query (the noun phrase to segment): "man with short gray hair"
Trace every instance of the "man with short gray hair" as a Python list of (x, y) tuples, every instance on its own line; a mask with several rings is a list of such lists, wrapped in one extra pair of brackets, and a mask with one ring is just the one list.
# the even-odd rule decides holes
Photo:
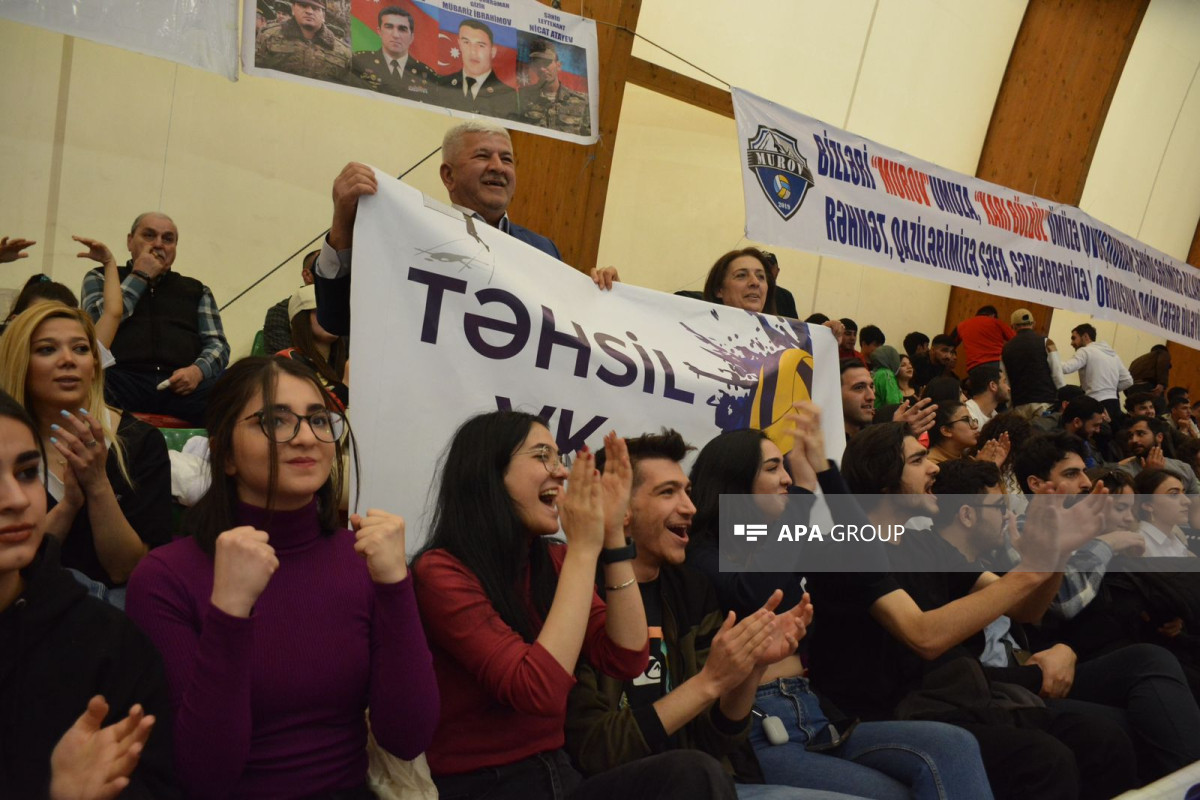
[[(517, 173), (511, 138), (503, 127), (487, 121), (469, 120), (452, 127), (444, 136), (442, 149), (443, 159), (439, 172), (454, 207), (466, 216), (496, 228), (560, 261), (562, 256), (553, 241), (511, 221), (506, 213), (516, 190)], [(364, 164), (353, 162), (346, 166), (335, 180), (333, 187), (334, 212), (330, 231), (326, 237), (315, 270), (319, 323), (330, 333), (343, 336), (350, 333), (350, 281), (353, 231), (359, 197), (377, 192), (377, 183), (373, 170)], [(619, 278), (614, 267), (591, 270), (591, 277), (598, 287), (608, 289)]]
[[(230, 353), (215, 300), (210, 289), (198, 280), (173, 272), (179, 233), (171, 218), (158, 212), (146, 212), (136, 216), (126, 241), (131, 258), (118, 272), (123, 300), (122, 319), (110, 349), (117, 363), (105, 371), (105, 393), (108, 403), (128, 411), (170, 415), (184, 420), (195, 427), (202, 427), (209, 388), (225, 369)], [(82, 282), (82, 308), (96, 321), (104, 314), (104, 266), (89, 271)]]

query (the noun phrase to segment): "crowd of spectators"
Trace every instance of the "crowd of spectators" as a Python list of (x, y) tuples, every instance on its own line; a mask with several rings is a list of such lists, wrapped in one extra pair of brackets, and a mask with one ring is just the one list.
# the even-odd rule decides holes
[[(147, 211), (132, 222), (124, 267), (100, 240), (75, 236), (92, 262), (79, 295), (41, 275), (26, 283), (0, 335), (0, 790), (14, 797), (243, 797), (370, 798), (387, 783), (376, 761), (424, 757), (431, 783), (444, 798), (764, 798), (784, 800), (1110, 797), (1200, 761), (1200, 570), (1189, 569), (1200, 549), (1200, 405), (1171, 380), (1169, 351), (1158, 345), (1127, 368), (1089, 323), (1075, 327), (1065, 362), (1025, 308), (1002, 321), (989, 305), (947, 333), (908, 332), (899, 351), (878, 325), (811, 315), (837, 338), (845, 454), (829, 460), (821, 418), (839, 411), (798, 401), (774, 433), (746, 429), (691, 443), (674, 430), (609, 432), (599, 452), (561, 453), (544, 419), (504, 410), (465, 419), (440, 460), (428, 539), (410, 563), (401, 508), (347, 514), (353, 454), (348, 391), (353, 235), (358, 199), (378, 191), (371, 169), (352, 162), (334, 180), (331, 231), (302, 264), (302, 287), (266, 311), (265, 352), (232, 363), (212, 291), (174, 268), (180, 231), (168, 215)], [(818, 494), (850, 496), (854, 522), (881, 528), (900, 520), (910, 532), (873, 552), (885, 569), (858, 573), (722, 571), (718, 544), (721, 495), (750, 495), (763, 525)], [(469, 121), (447, 132), (440, 175), (456, 210), (559, 259), (554, 242), (508, 219), (517, 177), (512, 143), (504, 129)], [(757, 314), (797, 314), (772, 253), (750, 246), (722, 254), (709, 270), (700, 299)], [(192, 425), (207, 437), (206, 489), (177, 525), (164, 428)], [(2, 239), (0, 262), (20, 259), (36, 242)], [(609, 266), (590, 272), (599, 291), (621, 279)]]

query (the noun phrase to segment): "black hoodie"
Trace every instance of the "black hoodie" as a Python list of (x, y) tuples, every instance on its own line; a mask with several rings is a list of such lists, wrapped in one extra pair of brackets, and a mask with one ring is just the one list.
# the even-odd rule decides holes
[(94, 598), (59, 565), (58, 542), (47, 535), (32, 563), (22, 573), (26, 588), (19, 598), (0, 614), (0, 797), (20, 799), (48, 796), (51, 751), (61, 737), (83, 713), (91, 697), (100, 693), (110, 703), (105, 727), (125, 717), (136, 702), (158, 718), (123, 798), (178, 798), (173, 776), (169, 695), (161, 660), (150, 640), (118, 610)]

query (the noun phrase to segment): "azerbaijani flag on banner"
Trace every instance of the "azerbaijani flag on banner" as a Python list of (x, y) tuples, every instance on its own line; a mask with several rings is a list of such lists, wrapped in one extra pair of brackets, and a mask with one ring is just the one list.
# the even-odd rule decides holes
[[(379, 12), (389, 7), (403, 8), (413, 15), (416, 30), (410, 54), (442, 75), (452, 74), (462, 69), (458, 43), (458, 27), (465, 16), (412, 0), (352, 0), (352, 47), (354, 51), (372, 51), (380, 49), (380, 39), (377, 30)], [(493, 33), (496, 52), (493, 62), (493, 70), (502, 81), (516, 88), (537, 82), (535, 77), (526, 75), (524, 64), (528, 62), (528, 42), (514, 28), (488, 24)], [(587, 67), (587, 53), (583, 48), (559, 44), (556, 48), (561, 66), (559, 79), (567, 88), (584, 93), (588, 92)]]

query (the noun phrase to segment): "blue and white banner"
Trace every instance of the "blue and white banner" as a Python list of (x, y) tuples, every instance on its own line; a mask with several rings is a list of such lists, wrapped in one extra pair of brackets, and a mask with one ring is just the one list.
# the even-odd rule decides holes
[(406, 517), (410, 552), (424, 540), (436, 466), (456, 428), (471, 415), (501, 409), (523, 410), (544, 418), (563, 453), (600, 445), (607, 430), (629, 437), (673, 426), (698, 448), (723, 431), (754, 426), (778, 437), (784, 416), (795, 401), (812, 399), (821, 406), (828, 456), (839, 459), (844, 445), (836, 342), (828, 329), (622, 284), (601, 292), (587, 276), (496, 229), (464, 218), (462, 214), (377, 170), (378, 194), (361, 199), (354, 231), (351, 420), (356, 431), (362, 467), (360, 508), (379, 507)]
[(65, 0), (4, 0), (0, 5), (0, 17), (172, 61), (216, 73), (234, 81), (237, 77), (237, 0), (137, 0), (91, 0), (84, 2)]
[(1098, 221), (1076, 207), (1054, 203), (931, 164), (735, 88), (733, 96), (743, 168), (747, 237), (756, 241), (799, 249), (981, 291), (1083, 313), (1137, 328), (1194, 347), (1200, 347), (1200, 271)]

